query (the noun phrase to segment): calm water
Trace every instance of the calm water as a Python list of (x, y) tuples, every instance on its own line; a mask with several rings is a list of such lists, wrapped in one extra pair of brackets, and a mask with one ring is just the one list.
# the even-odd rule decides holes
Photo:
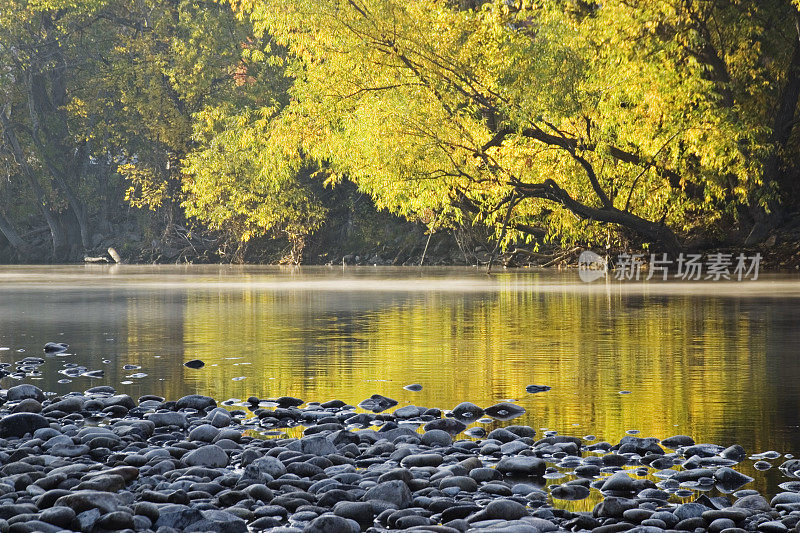
[[(605, 440), (619, 439), (627, 429), (662, 438), (677, 433), (692, 435), (698, 442), (741, 443), (751, 454), (771, 450), (800, 456), (800, 278), (784, 276), (739, 283), (581, 283), (576, 272), (506, 271), (489, 277), (474, 269), (445, 269), (222, 267), (5, 267), (0, 270), (0, 348), (0, 362), (13, 362), (27, 355), (41, 356), (45, 341), (69, 342), (68, 357), (48, 356), (40, 379), (27, 379), (43, 389), (63, 393), (105, 383), (133, 396), (152, 393), (171, 398), (197, 392), (221, 399), (289, 395), (320, 401), (338, 398), (354, 404), (376, 392), (410, 404), (451, 408), (466, 399), (485, 407), (503, 399), (516, 399), (528, 412), (515, 422), (578, 436), (592, 433)], [(58, 384), (65, 362), (106, 371), (103, 379), (76, 378), (69, 384)], [(772, 492), (783, 479), (775, 467), (766, 473), (756, 473), (744, 470), (758, 479), (754, 487)], [(524, 392), (528, 384), (550, 385), (551, 391), (534, 395)], [(198, 357), (207, 363), (201, 370), (187, 369), (182, 363)], [(404, 391), (403, 385), (416, 382), (425, 386), (421, 392)], [(6, 377), (0, 385), (5, 388), (17, 383)], [(126, 364), (140, 365), (142, 369), (124, 370)]]

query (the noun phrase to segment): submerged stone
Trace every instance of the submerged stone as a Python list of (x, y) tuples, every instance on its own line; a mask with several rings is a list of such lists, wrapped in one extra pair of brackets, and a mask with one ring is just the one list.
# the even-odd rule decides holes
[(364, 400), (357, 405), (366, 410), (372, 411), (376, 413), (380, 413), (389, 409), (397, 405), (399, 401), (377, 394), (375, 394)]
[(528, 385), (526, 388), (526, 392), (531, 393), (536, 393), (545, 392), (551, 390), (552, 388), (551, 386), (541, 385)]
[(43, 351), (47, 354), (54, 354), (63, 352), (67, 350), (69, 346), (68, 344), (64, 343), (49, 342), (44, 345)]
[(507, 402), (501, 402), (489, 407), (484, 410), (485, 414), (496, 420), (507, 421), (521, 416), (526, 412), (524, 408), (515, 404)]

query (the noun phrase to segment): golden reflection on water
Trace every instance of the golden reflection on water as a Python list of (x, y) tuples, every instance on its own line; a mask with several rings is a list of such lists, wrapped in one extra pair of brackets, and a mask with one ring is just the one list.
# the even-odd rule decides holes
[[(131, 395), (154, 393), (170, 398), (196, 392), (222, 399), (289, 395), (321, 401), (337, 398), (353, 404), (377, 392), (409, 404), (450, 408), (467, 399), (484, 407), (505, 399), (515, 399), (528, 413), (514, 422), (580, 436), (590, 433), (613, 442), (629, 430), (662, 438), (678, 433), (724, 445), (740, 442), (751, 453), (773, 450), (799, 455), (800, 363), (797, 358), (800, 281), (785, 277), (743, 283), (651, 284), (586, 284), (576, 281), (577, 273), (510, 271), (490, 277), (472, 269), (310, 269), (292, 270), (257, 267), (129, 267), (115, 270), (78, 267), (0, 270), (0, 345), (13, 348), (0, 353), (0, 361), (12, 362), (20, 348), (38, 356), (45, 341), (66, 340), (74, 356), (48, 359), (39, 387), (61, 392), (107, 383)], [(105, 379), (59, 384), (57, 371), (65, 361), (107, 370)], [(777, 470), (756, 474), (745, 469), (762, 487), (781, 481)], [(524, 392), (529, 384), (550, 385), (551, 391), (534, 395)], [(182, 362), (199, 357), (207, 363), (201, 370), (186, 369)], [(412, 393), (401, 388), (408, 383), (421, 383), (424, 390)], [(134, 372), (147, 372), (147, 378), (125, 378)], [(141, 365), (141, 370), (123, 370), (125, 364)]]

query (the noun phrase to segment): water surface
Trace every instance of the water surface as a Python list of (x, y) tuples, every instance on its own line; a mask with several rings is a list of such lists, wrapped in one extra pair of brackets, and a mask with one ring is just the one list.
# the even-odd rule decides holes
[[(590, 433), (611, 441), (631, 430), (662, 438), (679, 433), (691, 435), (699, 442), (740, 443), (752, 454), (771, 450), (800, 456), (800, 279), (788, 276), (764, 276), (757, 282), (609, 282), (581, 283), (575, 271), (503, 271), (490, 276), (476, 269), (306, 268), (203, 266), (92, 266), (0, 268), (0, 348), (0, 362), (13, 362), (27, 355), (41, 356), (45, 341), (62, 341), (71, 344), (67, 357), (48, 356), (41, 377), (26, 379), (43, 389), (63, 393), (105, 383), (129, 395), (158, 394), (172, 399), (194, 392), (221, 399), (290, 395), (321, 401), (337, 398), (354, 404), (376, 392), (409, 404), (449, 408), (466, 399), (485, 407), (505, 399), (517, 400), (528, 412), (515, 422), (580, 436)], [(70, 383), (58, 383), (65, 362), (105, 370), (103, 379), (76, 378)], [(756, 488), (772, 492), (783, 479), (776, 468), (757, 476)], [(536, 395), (524, 392), (528, 384), (550, 385), (553, 390)], [(183, 362), (197, 357), (207, 363), (200, 371), (185, 368)], [(401, 388), (410, 382), (424, 385), (420, 393)], [(4, 389), (17, 383), (7, 377), (0, 384)]]

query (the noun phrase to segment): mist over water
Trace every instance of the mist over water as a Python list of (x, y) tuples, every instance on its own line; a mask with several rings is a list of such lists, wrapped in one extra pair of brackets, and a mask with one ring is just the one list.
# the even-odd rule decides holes
[[(579, 436), (591, 433), (613, 442), (632, 429), (661, 438), (682, 432), (701, 442), (743, 445), (750, 454), (773, 450), (800, 456), (800, 279), (788, 276), (763, 276), (758, 282), (580, 282), (576, 271), (503, 271), (489, 276), (477, 269), (310, 268), (203, 266), (170, 267), (10, 267), (0, 269), (0, 348), (0, 362), (12, 363), (28, 355), (46, 357), (41, 378), (26, 379), (44, 390), (64, 393), (104, 384), (135, 397), (152, 393), (172, 399), (195, 392), (219, 399), (293, 395), (309, 401), (339, 398), (353, 405), (376, 392), (418, 406), (450, 408), (467, 399), (483, 407), (512, 398), (528, 412), (513, 422)], [(750, 470), (751, 460), (740, 470), (756, 478), (753, 488), (774, 492), (783, 478), (776, 468), (760, 474)], [(103, 378), (78, 377), (61, 384), (65, 362), (106, 371)], [(46, 341), (69, 342), (68, 356), (43, 356), (42, 347)], [(550, 385), (552, 390), (534, 395), (524, 392), (529, 384)], [(207, 365), (197, 371), (182, 366), (189, 359), (202, 359)], [(402, 389), (410, 382), (424, 385), (419, 393)], [(5, 377), (0, 386), (7, 388), (19, 383)]]

